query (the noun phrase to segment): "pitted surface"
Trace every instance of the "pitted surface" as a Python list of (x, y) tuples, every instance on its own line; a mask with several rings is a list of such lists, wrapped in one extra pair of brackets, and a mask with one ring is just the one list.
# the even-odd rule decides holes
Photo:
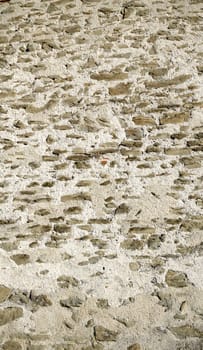
[(202, 0), (145, 0), (133, 1), (77, 0), (39, 1), (12, 0), (0, 2), (0, 144), (1, 148), (0, 175), (0, 343), (1, 349), (32, 350), (157, 350), (203, 350), (203, 283), (202, 264), (203, 198), (202, 194), (203, 124), (202, 108), (203, 82), (203, 43)]

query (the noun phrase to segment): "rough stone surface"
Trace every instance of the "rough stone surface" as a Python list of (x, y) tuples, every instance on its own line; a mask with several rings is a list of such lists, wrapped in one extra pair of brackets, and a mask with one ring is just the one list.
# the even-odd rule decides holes
[(0, 285), (0, 303), (2, 303), (7, 300), (9, 296), (11, 293), (11, 289), (3, 285)]
[(116, 341), (117, 335), (118, 334), (114, 331), (112, 331), (102, 326), (96, 326), (94, 329), (95, 339), (99, 341)]
[(0, 311), (0, 349), (39, 350), (202, 350), (203, 318), (203, 245), (202, 241), (203, 223), (203, 174), (202, 170), (203, 152), (203, 50), (203, 6), (201, 0), (37, 0), (0, 0)]
[(165, 279), (168, 286), (180, 288), (181, 287), (186, 287), (188, 284), (188, 279), (186, 273), (185, 273), (178, 271), (168, 270)]
[(0, 326), (2, 326), (23, 316), (23, 309), (20, 307), (6, 307), (8, 308), (0, 309)]
[(127, 348), (127, 350), (141, 350), (141, 348), (139, 344), (137, 343), (136, 343), (132, 345)]
[(5, 350), (22, 350), (22, 347), (18, 342), (14, 341), (7, 341), (3, 344), (2, 349)]

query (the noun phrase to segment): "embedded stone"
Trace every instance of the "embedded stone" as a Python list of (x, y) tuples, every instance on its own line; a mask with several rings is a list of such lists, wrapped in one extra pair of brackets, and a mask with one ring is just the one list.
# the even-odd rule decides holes
[(129, 346), (128, 346), (127, 350), (142, 350), (140, 344), (136, 343), (134, 344), (133, 344)]
[(116, 341), (118, 334), (117, 332), (113, 331), (102, 326), (96, 326), (94, 327), (94, 331), (95, 339), (98, 341)]
[(105, 72), (94, 73), (90, 75), (91, 79), (98, 80), (98, 81), (103, 80), (109, 81), (116, 80), (123, 80), (128, 78), (128, 73), (120, 72), (114, 71), (116, 72), (107, 72), (103, 71)]
[(11, 258), (17, 265), (24, 265), (30, 262), (30, 256), (27, 254), (14, 254), (16, 255), (12, 255)]
[(186, 324), (186, 325), (175, 327), (171, 327), (170, 329), (171, 331), (176, 337), (181, 339), (182, 338), (192, 337), (203, 338), (203, 331), (196, 328), (192, 325), (190, 325)]
[(36, 305), (43, 306), (43, 307), (50, 306), (52, 305), (52, 301), (48, 298), (48, 296), (44, 294), (37, 295), (36, 296), (32, 290), (30, 293), (30, 298)]
[(61, 288), (69, 288), (70, 286), (75, 287), (77, 287), (79, 284), (79, 279), (78, 281), (75, 277), (71, 276), (62, 275), (58, 277), (57, 280), (58, 283)]
[(133, 117), (133, 119), (132, 119), (135, 124), (138, 125), (142, 125), (140, 126), (147, 125), (152, 125), (150, 126), (156, 125), (156, 122), (154, 118), (153, 117), (149, 117), (148, 115), (148, 117), (142, 116), (135, 116), (137, 117)]
[(11, 289), (3, 285), (0, 285), (0, 303), (2, 303), (7, 300), (9, 296), (11, 293)]
[(129, 265), (130, 270), (133, 271), (138, 271), (140, 266), (140, 264), (136, 262), (130, 262)]
[(188, 277), (187, 277), (186, 273), (180, 271), (168, 270), (166, 276), (165, 275), (165, 280), (168, 286), (179, 288), (181, 288), (186, 287), (189, 283)]
[(79, 307), (83, 304), (83, 300), (80, 298), (76, 296), (72, 296), (74, 297), (70, 297), (66, 299), (60, 300), (60, 304), (61, 306), (69, 308), (74, 307)]
[(6, 307), (8, 308), (0, 309), (0, 326), (2, 326), (15, 320), (22, 317), (23, 315), (23, 309), (20, 307)]
[(22, 350), (22, 347), (19, 342), (12, 340), (8, 340), (10, 341), (6, 341), (2, 346), (2, 349), (5, 350)]
[(109, 89), (109, 93), (111, 96), (124, 95), (128, 95), (130, 93), (131, 83), (120, 83), (116, 85), (117, 86), (111, 87)]
[(134, 250), (139, 249), (139, 250), (143, 248), (144, 246), (144, 242), (142, 240), (134, 239), (127, 239), (120, 243), (121, 248), (129, 250)]

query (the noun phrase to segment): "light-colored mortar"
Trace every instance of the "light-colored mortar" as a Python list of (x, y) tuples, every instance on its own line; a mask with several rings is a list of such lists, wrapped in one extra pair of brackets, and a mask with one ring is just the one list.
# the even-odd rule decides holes
[(203, 350), (203, 285), (202, 260), (203, 205), (202, 186), (203, 130), (202, 101), (203, 43), (202, 0), (139, 0), (127, 1), (81, 0), (38, 1), (11, 0), (10, 2), (0, 2), (0, 138), (1, 151), (0, 170), (0, 344), (1, 349), (26, 350)]

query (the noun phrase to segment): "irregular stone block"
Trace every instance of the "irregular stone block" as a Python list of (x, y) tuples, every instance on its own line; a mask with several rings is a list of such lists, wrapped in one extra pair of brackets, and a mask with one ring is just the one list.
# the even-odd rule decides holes
[(22, 350), (22, 346), (18, 342), (13, 340), (8, 340), (10, 341), (5, 342), (2, 347), (3, 350)]
[(178, 271), (170, 270), (169, 269), (165, 277), (165, 280), (168, 286), (179, 288), (181, 288), (186, 287), (189, 283), (188, 277), (187, 277), (186, 273)]
[(117, 86), (111, 87), (109, 89), (109, 93), (111, 96), (124, 95), (129, 95), (130, 93), (130, 89), (132, 84), (130, 83), (120, 83), (116, 85)]
[(75, 277), (71, 276), (61, 275), (61, 276), (57, 278), (57, 281), (61, 288), (69, 288), (70, 286), (77, 287), (79, 284), (79, 282)]
[(30, 256), (27, 254), (14, 254), (16, 255), (12, 255), (11, 258), (17, 265), (24, 265), (30, 262)]
[(160, 118), (160, 123), (161, 125), (170, 124), (174, 124), (183, 123), (188, 121), (190, 116), (189, 112), (176, 112), (172, 113), (167, 114), (169, 115), (164, 115), (164, 116)]
[(127, 350), (142, 350), (140, 344), (136, 343), (135, 344), (128, 346)]
[(180, 338), (195, 337), (199, 338), (203, 338), (203, 330), (200, 330), (196, 328), (192, 325), (187, 325), (187, 324), (186, 325), (175, 327), (171, 327), (170, 329), (171, 331), (176, 337)]
[(11, 289), (3, 285), (0, 285), (0, 303), (2, 303), (7, 300), (9, 296), (11, 293)]
[(95, 339), (98, 341), (116, 341), (118, 334), (117, 332), (113, 331), (102, 326), (96, 326), (94, 327), (94, 331)]
[(118, 80), (123, 80), (128, 78), (128, 73), (120, 72), (108, 72), (102, 71), (104, 72), (94, 73), (90, 75), (91, 79), (98, 80), (98, 81), (103, 80), (109, 81)]
[(140, 264), (136, 262), (130, 262), (129, 265), (130, 270), (133, 271), (138, 271), (140, 266)]
[(8, 308), (0, 309), (0, 326), (2, 326), (23, 316), (23, 309), (20, 307), (6, 307)]
[(37, 305), (45, 307), (48, 306), (52, 305), (52, 303), (50, 299), (49, 299), (47, 295), (44, 294), (36, 295), (35, 294), (32, 290), (30, 293), (30, 297), (31, 301), (32, 301)]
[(120, 243), (121, 248), (131, 250), (142, 249), (144, 246), (144, 242), (140, 240), (136, 239), (127, 239)]
[(79, 307), (83, 304), (83, 300), (80, 298), (76, 296), (72, 296), (74, 297), (70, 297), (67, 299), (60, 300), (60, 304), (61, 306), (69, 308), (74, 307)]

